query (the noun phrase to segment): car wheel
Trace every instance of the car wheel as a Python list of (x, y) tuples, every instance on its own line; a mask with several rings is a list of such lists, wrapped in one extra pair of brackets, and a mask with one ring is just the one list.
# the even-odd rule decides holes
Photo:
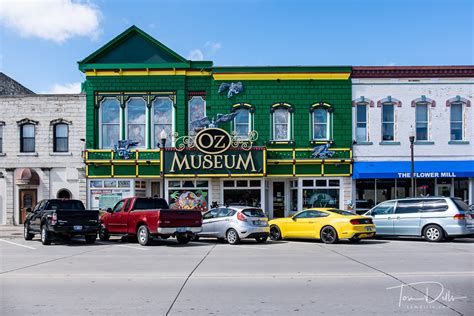
[(325, 226), (327, 227), (323, 227), (323, 228), (321, 231), (320, 237), (323, 242), (327, 244), (332, 244), (337, 242), (338, 240), (338, 238), (336, 230), (331, 226)]
[(138, 241), (140, 245), (145, 246), (150, 245), (151, 241), (151, 238), (149, 230), (147, 226), (145, 225), (141, 225), (137, 231), (137, 233)]
[(281, 234), (281, 232), (278, 226), (274, 225), (270, 227), (270, 239), (273, 240), (280, 240), (282, 239)]
[(353, 238), (349, 238), (349, 241), (352, 243), (359, 243), (361, 240), (361, 238), (355, 237), (351, 237)]
[(257, 237), (255, 238), (257, 243), (265, 243), (267, 241), (268, 237)]
[(176, 238), (179, 244), (187, 244), (190, 240), (190, 238), (186, 235), (177, 235)]
[(108, 241), (110, 239), (110, 235), (108, 231), (105, 226), (106, 225), (101, 224), (99, 228), (99, 239), (102, 241)]
[(430, 242), (439, 242), (444, 239), (444, 234), (442, 228), (436, 225), (428, 225), (424, 230), (424, 231), (423, 235), (426, 240)]
[(85, 235), (85, 240), (86, 244), (91, 244), (95, 243), (96, 239), (97, 236), (95, 235)]
[(29, 223), (25, 223), (24, 228), (24, 239), (27, 240), (31, 240), (33, 239), (35, 235), (30, 233), (29, 232)]
[(51, 244), (51, 240), (50, 235), (46, 227), (46, 225), (43, 225), (41, 228), (41, 241), (43, 245), (49, 245)]
[(240, 238), (236, 230), (231, 228), (231, 229), (228, 230), (226, 235), (228, 243), (232, 245), (238, 244), (240, 242)]

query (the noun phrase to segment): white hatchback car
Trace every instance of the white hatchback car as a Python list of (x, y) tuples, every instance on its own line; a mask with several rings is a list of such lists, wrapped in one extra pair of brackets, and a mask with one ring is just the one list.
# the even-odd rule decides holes
[(224, 240), (227, 240), (229, 244), (238, 244), (242, 238), (254, 238), (259, 243), (263, 243), (267, 241), (269, 234), (269, 230), (268, 219), (264, 212), (259, 208), (244, 206), (226, 206), (212, 209), (203, 214), (202, 231), (195, 236), (193, 240), (197, 240), (201, 237), (213, 237)]

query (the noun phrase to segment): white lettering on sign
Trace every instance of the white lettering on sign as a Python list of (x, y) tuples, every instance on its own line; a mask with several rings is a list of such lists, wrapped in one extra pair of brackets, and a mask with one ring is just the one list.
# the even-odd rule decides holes
[[(415, 172), (414, 175), (415, 178), (440, 178), (438, 177), (445, 178), (456, 177), (456, 174), (453, 172)], [(398, 178), (411, 178), (411, 173), (409, 172), (402, 172), (404, 173), (397, 172)]]

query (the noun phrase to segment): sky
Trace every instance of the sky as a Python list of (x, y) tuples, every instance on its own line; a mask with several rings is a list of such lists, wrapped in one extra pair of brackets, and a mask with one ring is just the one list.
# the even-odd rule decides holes
[(397, 66), (408, 65), (474, 65), (474, 0), (239, 0), (4, 0), (0, 0), (0, 70), (36, 93), (78, 93), (85, 76), (78, 69), (77, 62), (85, 58), (132, 25), (137, 26), (185, 58), (196, 60), (212, 60), (216, 66), (348, 65), (352, 66), (365, 65)]

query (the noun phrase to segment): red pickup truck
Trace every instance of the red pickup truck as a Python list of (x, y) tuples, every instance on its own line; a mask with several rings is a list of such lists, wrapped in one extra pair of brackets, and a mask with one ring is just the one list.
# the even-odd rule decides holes
[(149, 245), (154, 237), (160, 237), (165, 239), (171, 236), (176, 236), (178, 242), (182, 244), (187, 244), (194, 235), (202, 230), (202, 216), (200, 211), (186, 210), (178, 210), (170, 209), (165, 199), (155, 198), (145, 198), (133, 197), (122, 199), (116, 204), (113, 209), (109, 208), (106, 213), (101, 215), (99, 223), (99, 238), (104, 241), (108, 240), (111, 235), (121, 235), (136, 236), (140, 245)]

